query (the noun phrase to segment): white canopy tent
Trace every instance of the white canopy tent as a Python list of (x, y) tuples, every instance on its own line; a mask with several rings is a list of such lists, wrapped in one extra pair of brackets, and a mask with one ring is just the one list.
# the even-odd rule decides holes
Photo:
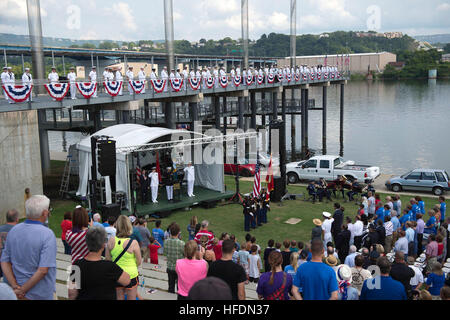
[[(145, 149), (145, 146), (154, 142), (169, 141), (172, 139), (178, 140), (180, 136), (187, 136), (187, 140), (195, 136), (204, 136), (198, 133), (182, 130), (177, 130), (158, 127), (150, 127), (134, 124), (119, 124), (101, 130), (92, 135), (101, 136), (107, 136), (116, 141), (116, 191), (120, 191), (126, 193), (127, 206), (130, 210), (130, 197), (132, 190), (130, 178), (131, 158), (133, 152), (139, 152), (141, 147)], [(220, 192), (224, 192), (224, 171), (223, 164), (194, 164), (195, 168), (195, 185)], [(79, 186), (77, 192), (77, 196), (86, 196), (88, 193), (88, 183), (91, 178), (91, 167), (92, 163), (91, 146), (91, 135), (75, 145), (78, 151), (79, 169)], [(155, 156), (150, 152), (144, 152), (140, 157), (140, 165), (142, 167), (155, 162)], [(111, 204), (111, 188), (109, 178), (105, 176), (106, 202)], [(223, 146), (219, 148), (220, 154), (218, 156), (223, 158)]]

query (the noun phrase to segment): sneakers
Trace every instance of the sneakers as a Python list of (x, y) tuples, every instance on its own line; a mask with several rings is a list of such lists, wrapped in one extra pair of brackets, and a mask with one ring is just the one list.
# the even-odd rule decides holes
[(148, 290), (147, 293), (152, 294), (157, 292), (157, 290), (156, 289), (152, 289), (152, 288)]

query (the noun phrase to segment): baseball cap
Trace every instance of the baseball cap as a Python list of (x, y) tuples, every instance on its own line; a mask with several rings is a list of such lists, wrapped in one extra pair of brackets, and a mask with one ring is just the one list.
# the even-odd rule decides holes
[(221, 279), (216, 277), (208, 277), (195, 283), (190, 290), (188, 295), (188, 299), (193, 300), (231, 300), (232, 298), (231, 290), (227, 283)]

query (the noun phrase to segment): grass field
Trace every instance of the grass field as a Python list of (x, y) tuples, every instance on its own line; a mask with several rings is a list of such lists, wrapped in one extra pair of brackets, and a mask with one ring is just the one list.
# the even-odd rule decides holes
[[(333, 202), (313, 203), (299, 199), (293, 200), (287, 200), (281, 203), (271, 203), (271, 209), (268, 213), (268, 224), (251, 231), (251, 235), (255, 236), (259, 245), (265, 249), (269, 238), (281, 243), (286, 239), (306, 242), (310, 240), (313, 225), (312, 219), (317, 218), (322, 219), (322, 212), (327, 211), (333, 213), (333, 204), (335, 200), (345, 207), (345, 216), (355, 217), (358, 207), (353, 203), (344, 203), (342, 198), (334, 199), (332, 196)], [(174, 211), (169, 217), (161, 219), (163, 229), (167, 228), (170, 223), (174, 221), (180, 225), (183, 239), (188, 239), (187, 226), (192, 216), (196, 215), (200, 221), (207, 219), (210, 223), (209, 229), (219, 236), (223, 232), (227, 232), (236, 236), (237, 241), (243, 242), (246, 234), (244, 230), (242, 209), (241, 205), (222, 202), (216, 208), (206, 209), (199, 207), (195, 207), (188, 211), (184, 210)], [(54, 210), (48, 224), (59, 238), (61, 232), (60, 225), (65, 211), (72, 211), (77, 204), (72, 201), (54, 200), (51, 204)], [(241, 194), (251, 192), (254, 183), (250, 181), (240, 181)], [(292, 194), (305, 193), (306, 187), (288, 185), (288, 191)], [(234, 177), (226, 175), (225, 180), (228, 190), (234, 190), (235, 186)], [(437, 203), (437, 199), (423, 198), (427, 210)], [(302, 221), (295, 225), (284, 223), (290, 218), (298, 218)], [(411, 196), (401, 196), (403, 207), (407, 204)], [(150, 230), (155, 226), (151, 220), (148, 224)], [(383, 202), (386, 195), (382, 195)]]

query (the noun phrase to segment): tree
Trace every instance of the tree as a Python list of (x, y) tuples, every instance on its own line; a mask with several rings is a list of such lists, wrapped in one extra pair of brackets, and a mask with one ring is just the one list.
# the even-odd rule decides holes
[(446, 53), (450, 53), (450, 43), (447, 43), (443, 48), (444, 52)]
[(90, 43), (84, 43), (81, 47), (81, 48), (90, 49), (95, 49), (96, 47), (94, 44)]

